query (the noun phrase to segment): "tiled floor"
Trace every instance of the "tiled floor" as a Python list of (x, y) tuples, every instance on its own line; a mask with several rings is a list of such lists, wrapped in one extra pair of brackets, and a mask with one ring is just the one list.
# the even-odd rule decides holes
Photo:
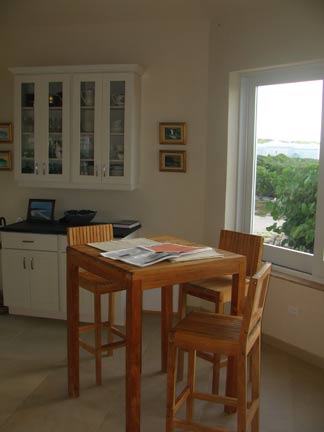
[[(66, 346), (66, 322), (44, 319), (9, 316), (0, 316), (0, 432), (123, 432), (125, 427), (124, 410), (124, 349), (117, 350), (112, 358), (104, 358), (104, 378), (102, 387), (95, 386), (94, 364), (92, 358), (86, 353), (81, 355), (81, 394), (78, 399), (70, 400), (67, 395)], [(271, 347), (264, 346), (262, 352), (262, 390), (261, 432), (324, 432), (324, 370), (312, 366)], [(142, 432), (163, 432), (165, 427), (165, 401), (166, 375), (159, 372), (160, 356), (159, 316), (144, 315), (143, 342), (142, 411)], [(197, 403), (196, 416), (207, 424), (235, 424), (235, 417), (223, 415), (221, 408), (217, 410), (213, 404)], [(211, 374), (210, 366), (200, 360), (198, 381), (205, 389), (210, 383)]]

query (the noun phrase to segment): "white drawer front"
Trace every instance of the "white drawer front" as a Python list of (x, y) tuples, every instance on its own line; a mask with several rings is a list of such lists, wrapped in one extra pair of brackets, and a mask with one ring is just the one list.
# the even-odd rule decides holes
[(54, 251), (58, 250), (58, 235), (37, 234), (29, 233), (1, 232), (2, 248), (5, 249), (20, 249), (35, 250)]

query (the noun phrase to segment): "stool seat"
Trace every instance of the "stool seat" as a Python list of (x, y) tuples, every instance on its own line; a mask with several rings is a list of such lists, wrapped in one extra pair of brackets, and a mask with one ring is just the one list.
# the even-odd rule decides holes
[(81, 270), (79, 273), (79, 286), (94, 293), (104, 294), (121, 291), (121, 287), (116, 284), (110, 283), (105, 279), (86, 271)]

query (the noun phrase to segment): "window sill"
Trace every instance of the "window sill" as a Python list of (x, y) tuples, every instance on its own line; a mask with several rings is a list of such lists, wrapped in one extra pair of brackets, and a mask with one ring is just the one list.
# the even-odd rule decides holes
[(311, 275), (275, 265), (273, 265), (271, 275), (276, 278), (279, 279), (294, 283), (324, 292), (324, 280), (319, 279), (312, 276)]

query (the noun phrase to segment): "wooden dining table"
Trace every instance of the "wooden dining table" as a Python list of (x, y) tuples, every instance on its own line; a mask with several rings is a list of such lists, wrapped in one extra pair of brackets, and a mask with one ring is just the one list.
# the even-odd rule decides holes
[[(231, 313), (236, 315), (242, 313), (245, 288), (246, 260), (244, 256), (225, 251), (220, 251), (224, 256), (214, 258), (177, 262), (164, 261), (147, 267), (138, 267), (100, 256), (100, 250), (88, 245), (79, 245), (67, 247), (67, 315), (68, 337), (68, 387), (69, 397), (74, 398), (79, 397), (79, 350), (78, 345), (79, 305), (79, 283), (78, 276), (80, 268), (119, 284), (126, 290), (126, 411), (126, 432), (141, 432), (141, 349), (142, 327), (142, 294), (144, 290), (161, 287), (161, 370), (166, 372), (168, 349), (168, 333), (172, 327), (173, 310), (172, 303), (172, 295), (173, 285), (203, 279), (209, 279), (221, 275), (233, 275)], [(233, 372), (234, 362), (229, 361), (227, 375), (227, 382), (226, 393), (230, 396), (236, 396), (236, 385)], [(151, 238), (156, 241), (192, 245), (198, 244), (171, 236), (160, 236)]]

